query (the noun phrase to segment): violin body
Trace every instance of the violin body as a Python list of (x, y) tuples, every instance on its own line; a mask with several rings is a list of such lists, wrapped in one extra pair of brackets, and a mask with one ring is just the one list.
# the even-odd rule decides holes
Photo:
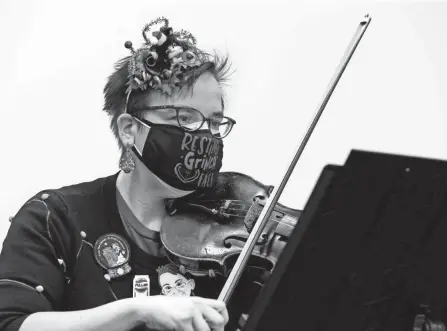
[[(252, 227), (262, 209), (262, 202), (266, 200), (274, 187), (265, 185), (246, 175), (235, 172), (223, 172), (218, 175), (216, 183), (212, 190), (198, 194), (193, 194), (181, 199), (176, 200), (172, 205), (170, 212), (171, 216), (164, 220), (160, 233), (162, 242), (172, 263), (176, 264), (182, 272), (188, 272), (196, 276), (213, 276), (217, 274), (222, 276), (227, 277), (246, 242)], [(251, 270), (258, 270), (260, 276), (266, 272), (272, 271), (280, 254), (286, 245), (288, 236), (296, 224), (301, 211), (277, 204), (273, 213), (255, 247), (247, 266)]]

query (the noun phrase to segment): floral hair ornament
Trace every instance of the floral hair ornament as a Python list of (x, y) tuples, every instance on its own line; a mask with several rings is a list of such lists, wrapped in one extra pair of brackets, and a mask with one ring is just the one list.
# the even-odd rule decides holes
[[(169, 26), (169, 20), (164, 17), (159, 17), (148, 24), (144, 26), (142, 33), (145, 42), (142, 47), (136, 50), (134, 49), (131, 41), (125, 42), (125, 47), (131, 51), (131, 55), (128, 68), (129, 72), (126, 92), (128, 100), (132, 91), (137, 90), (145, 90), (150, 89), (159, 90), (166, 94), (171, 95), (173, 89), (181, 86), (188, 79), (187, 70), (191, 68), (198, 67), (208, 60), (208, 56), (196, 48), (196, 40), (194, 36), (187, 31), (183, 30), (176, 32)], [(158, 30), (154, 30), (154, 26), (162, 24)]]

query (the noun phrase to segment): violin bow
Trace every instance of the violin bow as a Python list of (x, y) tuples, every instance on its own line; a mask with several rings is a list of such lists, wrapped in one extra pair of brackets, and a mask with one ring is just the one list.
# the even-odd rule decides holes
[(279, 185), (275, 186), (274, 189), (267, 200), (262, 211), (251, 232), (218, 298), (218, 299), (228, 304), (229, 301), (251, 255), (256, 243), (269, 219), (299, 159), (325, 108), (337, 85), (371, 21), (371, 18), (367, 13), (361, 21), (343, 56), (337, 69), (330, 82), (313, 119), (292, 160), (286, 172)]

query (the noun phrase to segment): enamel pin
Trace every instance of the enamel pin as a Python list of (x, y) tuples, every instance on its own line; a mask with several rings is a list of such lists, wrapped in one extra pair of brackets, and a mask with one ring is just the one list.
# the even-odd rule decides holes
[(129, 264), (130, 256), (130, 247), (126, 240), (121, 235), (110, 233), (102, 236), (97, 240), (94, 246), (94, 253), (97, 263), (106, 270), (111, 279), (119, 277), (129, 273), (132, 270)]
[(149, 276), (145, 275), (135, 275), (133, 282), (133, 297), (145, 297), (150, 296), (150, 280)]

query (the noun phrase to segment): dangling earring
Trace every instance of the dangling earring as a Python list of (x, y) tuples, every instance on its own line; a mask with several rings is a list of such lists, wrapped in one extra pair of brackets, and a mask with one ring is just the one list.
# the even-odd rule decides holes
[(125, 151), (122, 155), (119, 162), (119, 168), (125, 172), (126, 174), (129, 173), (135, 169), (135, 163), (130, 149), (128, 148), (127, 147)]

